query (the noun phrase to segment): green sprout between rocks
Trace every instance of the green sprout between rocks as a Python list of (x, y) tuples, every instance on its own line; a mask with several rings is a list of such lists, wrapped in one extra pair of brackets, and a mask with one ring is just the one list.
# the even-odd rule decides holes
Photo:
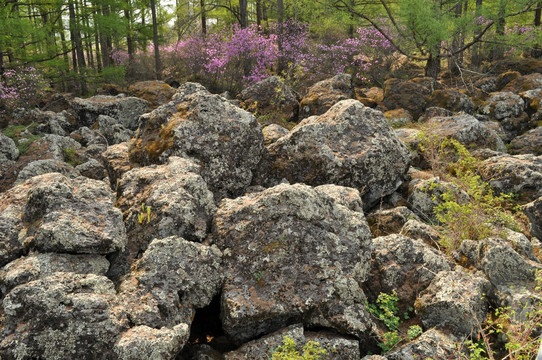
[(312, 341), (308, 341), (303, 347), (301, 352), (297, 350), (297, 345), (295, 341), (287, 335), (283, 339), (282, 343), (272, 354), (270, 360), (324, 360), (323, 356), (327, 355), (327, 350), (322, 348), (318, 342)]
[(149, 206), (145, 206), (144, 202), (143, 204), (142, 202), (142, 212), (138, 214), (138, 220), (139, 224), (143, 224), (145, 221), (146, 218), (148, 224), (151, 220), (151, 207)]

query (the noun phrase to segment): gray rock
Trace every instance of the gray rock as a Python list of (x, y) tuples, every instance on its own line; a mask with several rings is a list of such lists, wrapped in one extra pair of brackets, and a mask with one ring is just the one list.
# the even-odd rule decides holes
[(386, 354), (386, 358), (389, 360), (401, 360), (434, 359), (456, 359), (460, 358), (460, 352), (457, 347), (457, 345), (462, 339), (456, 338), (453, 334), (449, 334), (434, 328), (432, 328), (425, 332), (419, 337), (403, 346), (399, 349)]
[(536, 156), (531, 154), (519, 155), (513, 155), (501, 154), (503, 155), (493, 156), (483, 161), (480, 165), (480, 173), (483, 180), (489, 183), (496, 193), (514, 193), (519, 195), (522, 200), (532, 201), (542, 196), (542, 156)]
[(474, 105), (469, 96), (460, 92), (456, 90), (448, 89), (444, 89), (440, 90), (435, 90), (431, 95), (428, 102), (427, 107), (438, 107), (443, 108), (449, 110), (453, 112), (463, 112), (468, 114), (472, 114), (474, 110)]
[(530, 222), (530, 228), (531, 234), (537, 238), (542, 241), (542, 197), (541, 197), (523, 206), (523, 211), (528, 218)]
[(136, 325), (146, 325), (154, 328), (158, 328), (166, 326), (171, 328), (180, 323), (191, 324), (196, 309), (207, 306), (215, 296), (219, 293), (223, 278), (223, 272), (221, 266), (221, 252), (214, 246), (209, 247), (201, 244), (190, 242), (176, 236), (163, 239), (155, 239), (135, 265), (133, 270), (120, 285), (120, 301), (131, 322)]
[(71, 104), (72, 109), (78, 119), (79, 126), (86, 126), (91, 127), (97, 120), (99, 115), (106, 115), (116, 119), (119, 124), (130, 130), (136, 130), (138, 126), (138, 120), (139, 116), (147, 112), (149, 108), (149, 103), (145, 100), (133, 97), (97, 95), (87, 99), (74, 98)]
[(119, 121), (112, 117), (105, 115), (99, 115), (96, 120), (97, 128), (99, 132), (107, 141), (107, 145), (112, 145), (124, 142), (130, 141), (135, 133), (134, 131), (129, 129), (122, 125)]
[(113, 349), (116, 337), (127, 329), (127, 320), (117, 316), (115, 309), (116, 293), (113, 283), (105, 277), (91, 274), (86, 275), (70, 273), (54, 273), (56, 274), (18, 286), (11, 290), (3, 300), (4, 318), (0, 354), (7, 359), (28, 359), (32, 358), (55, 359), (70, 359), (94, 357), (101, 358), (114, 358)]
[(420, 294), (415, 303), (415, 310), (426, 328), (434, 327), (444, 330), (450, 330), (455, 336), (464, 336), (478, 333), (480, 324), (484, 322), (488, 313), (487, 305), (483, 296), (489, 290), (489, 282), (484, 278), (478, 275), (465, 273), (461, 270), (439, 272), (428, 287)]
[(105, 254), (123, 249), (126, 243), (126, 235), (121, 212), (113, 206), (114, 198), (112, 193), (105, 183), (81, 177), (74, 179), (69, 179), (59, 173), (51, 173), (35, 177), (11, 190), (26, 193), (26, 202), (20, 215), (27, 227), (24, 233), (19, 234), (26, 247), (45, 252), (51, 252), (89, 254)]
[(43, 160), (36, 160), (29, 163), (20, 171), (18, 175), (15, 183), (18, 184), (23, 182), (35, 176), (51, 173), (59, 173), (67, 177), (71, 178), (75, 178), (81, 175), (79, 171), (72, 166), (62, 161), (54, 159), (45, 159)]
[(496, 92), (490, 94), (490, 96), (480, 110), (482, 114), (489, 115), (493, 119), (501, 121), (507, 118), (519, 117), (524, 111), (525, 107), (525, 103), (519, 95), (508, 92)]
[(479, 241), (464, 240), (457, 251), (468, 259), (469, 265), (473, 265), (478, 269), (483, 271), (494, 286), (504, 286), (517, 285), (523, 283), (528, 283), (534, 281), (534, 273), (536, 269), (542, 268), (542, 265), (527, 260), (515, 251), (506, 241), (496, 238)]
[(217, 202), (224, 197), (233, 197), (243, 194), (252, 181), (252, 172), (257, 166), (260, 160), (263, 147), (263, 136), (260, 125), (252, 114), (232, 105), (223, 98), (200, 89), (188, 95), (181, 95), (178, 91), (173, 98), (176, 102), (180, 97), (184, 100), (177, 107), (178, 111), (168, 121), (166, 116), (140, 118), (140, 128), (130, 149), (130, 159), (141, 164), (162, 163), (170, 156), (178, 156), (192, 159), (201, 165), (201, 175), (214, 195)]
[(435, 223), (438, 221), (435, 213), (435, 209), (439, 204), (443, 202), (442, 195), (450, 191), (454, 194), (457, 199), (458, 203), (464, 203), (469, 200), (469, 196), (456, 185), (441, 180), (437, 177), (426, 180), (417, 179), (410, 182), (408, 190), (409, 195), (408, 202), (409, 208), (423, 220), (423, 221)]
[(325, 359), (334, 360), (360, 360), (360, 351), (358, 341), (331, 334), (310, 332), (304, 332), (302, 324), (290, 326), (256, 340), (251, 341), (245, 344), (238, 349), (224, 354), (224, 360), (241, 360), (264, 359), (269, 359), (274, 351), (283, 344), (283, 339), (287, 336), (296, 342), (296, 350), (303, 354), (302, 348), (309, 340), (318, 343), (318, 347), (326, 351)]
[(439, 139), (450, 138), (455, 140), (469, 148), (487, 148), (498, 151), (505, 152), (506, 148), (503, 142), (496, 132), (486, 126), (471, 115), (464, 114), (461, 114), (450, 117), (433, 117), (426, 123), (427, 133), (429, 137), (434, 136), (438, 137)]
[(440, 249), (438, 243), (440, 239), (439, 233), (431, 226), (419, 221), (411, 219), (406, 222), (401, 230), (400, 234), (408, 237), (412, 239), (415, 239), (423, 241), (428, 245), (435, 246)]
[(373, 242), (375, 250), (371, 263), (371, 272), (365, 285), (368, 297), (375, 301), (380, 293), (390, 294), (395, 291), (399, 299), (401, 308), (405, 310), (412, 306), (418, 294), (428, 286), (439, 271), (453, 270), (456, 266), (440, 253), (423, 242), (418, 240), (413, 240), (402, 235), (392, 235), (375, 238)]
[(10, 161), (9, 160), (13, 161), (17, 160), (19, 156), (19, 152), (14, 141), (10, 138), (6, 136), (0, 131), (0, 162)]
[(329, 184), (325, 185), (321, 185), (314, 188), (316, 191), (321, 192), (325, 194), (334, 199), (337, 204), (342, 205), (353, 211), (363, 212), (363, 204), (360, 195), (359, 191), (357, 189)]
[(486, 93), (489, 93), (497, 91), (496, 77), (490, 76), (489, 77), (485, 77), (478, 80), (474, 83), (474, 86)]
[(299, 110), (299, 95), (292, 90), (283, 80), (276, 76), (271, 76), (243, 90), (239, 97), (244, 106), (244, 108), (258, 116), (260, 121), (265, 119), (264, 123), (269, 123), (284, 124), (292, 121), (296, 122)]
[(44, 147), (48, 149), (47, 151), (53, 159), (61, 161), (68, 161), (71, 160), (67, 158), (67, 153), (72, 153), (77, 150), (81, 149), (81, 144), (69, 137), (50, 134), (47, 134), (42, 138), (36, 141), (37, 147)]
[(107, 172), (103, 164), (98, 161), (94, 159), (90, 159), (90, 160), (86, 162), (76, 166), (75, 169), (83, 176), (93, 179), (98, 180), (102, 180), (107, 178)]
[(119, 360), (138, 360), (142, 359), (157, 360), (167, 360), (174, 359), (181, 350), (187, 341), (190, 334), (190, 330), (188, 324), (179, 324), (170, 329), (165, 327), (157, 329), (146, 326), (136, 326), (123, 333), (119, 340), (114, 344), (114, 351)]
[(304, 325), (331, 328), (342, 334), (356, 335), (364, 343), (372, 332), (372, 324), (365, 309), (365, 297), (360, 287), (361, 283), (366, 279), (373, 246), (369, 229), (362, 213), (349, 210), (324, 193), (302, 184), (290, 185), (282, 184), (264, 191), (235, 199), (226, 199), (221, 202), (214, 220), (212, 238), (223, 251), (226, 270), (226, 278), (221, 301), (223, 327), (227, 335), (237, 342), (243, 342), (259, 335), (269, 333), (285, 326), (290, 319), (303, 319)]
[(83, 126), (74, 131), (70, 133), (70, 137), (78, 142), (85, 147), (92, 145), (98, 145), (107, 146), (108, 141), (101, 133), (96, 130), (91, 129), (85, 126)]
[(406, 207), (400, 206), (395, 208), (375, 211), (367, 215), (367, 221), (371, 230), (373, 237), (384, 236), (392, 234), (398, 234), (408, 220), (420, 220), (417, 215)]
[(345, 100), (336, 104), (325, 114), (301, 123), (288, 134), (267, 147), (272, 164), (269, 170), (271, 178), (286, 178), (291, 183), (301, 182), (315, 186), (330, 183), (360, 189), (365, 210), (376, 204), (381, 198), (394, 192), (401, 184), (410, 164), (410, 154), (405, 144), (398, 139), (381, 112), (366, 107), (356, 100)]
[(103, 256), (95, 255), (78, 255), (51, 253), (43, 253), (20, 258), (13, 261), (0, 270), (0, 288), (3, 294), (5, 294), (16, 286), (49, 276), (57, 272), (70, 272), (80, 274), (88, 274), (105, 275), (109, 267), (109, 263)]
[(306, 94), (301, 101), (299, 105), (299, 120), (315, 115), (321, 115), (328, 111), (332, 106), (340, 101), (353, 98), (354, 94), (351, 75), (347, 74), (339, 74), (332, 78), (321, 81), (317, 83), (308, 89)]
[(406, 81), (394, 78), (386, 80), (384, 84), (384, 95), (383, 102), (386, 107), (390, 110), (401, 108), (408, 110), (414, 119), (418, 119), (425, 109), (430, 96), (436, 90), (443, 88), (441, 84), (433, 78), (427, 77), (416, 78)]
[(508, 152), (513, 155), (520, 154), (527, 154), (542, 155), (542, 126), (531, 130), (513, 139), (510, 143), (508, 147)]
[(273, 143), (283, 136), (287, 135), (289, 132), (289, 130), (277, 124), (271, 124), (267, 126), (265, 126), (262, 130), (262, 131), (264, 138), (264, 143), (266, 146), (271, 144)]
[(128, 149), (130, 144), (126, 143), (121, 143), (107, 147), (107, 150), (103, 152), (102, 160), (107, 171), (110, 180), (110, 184), (114, 191), (117, 189), (117, 181), (121, 178), (123, 174), (132, 169), (133, 165), (130, 163)]
[(76, 126), (76, 121), (73, 114), (65, 110), (58, 113), (51, 111), (44, 111), (36, 110), (42, 114), (39, 115), (41, 124), (36, 128), (36, 133), (41, 134), (52, 134), (61, 136), (65, 136), (69, 134)]
[[(119, 270), (122, 274), (127, 270), (135, 257), (145, 249), (152, 239), (176, 235), (191, 241), (202, 242), (210, 231), (212, 218), (216, 209), (213, 196), (200, 175), (200, 167), (193, 162), (184, 158), (170, 157), (166, 165), (154, 165), (127, 171), (118, 182), (117, 189), (117, 206), (123, 213), (127, 231), (128, 241), (126, 251), (113, 260), (112, 271), (120, 266)], [(146, 208), (150, 208), (149, 214)]]

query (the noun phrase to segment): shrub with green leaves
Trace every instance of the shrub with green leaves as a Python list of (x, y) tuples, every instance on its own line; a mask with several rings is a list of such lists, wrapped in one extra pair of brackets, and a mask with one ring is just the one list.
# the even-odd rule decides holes
[(286, 336), (283, 338), (283, 342), (272, 354), (271, 360), (321, 360), (327, 354), (327, 350), (323, 349), (318, 342), (308, 341), (303, 347), (302, 352), (298, 352), (296, 343), (290, 336)]

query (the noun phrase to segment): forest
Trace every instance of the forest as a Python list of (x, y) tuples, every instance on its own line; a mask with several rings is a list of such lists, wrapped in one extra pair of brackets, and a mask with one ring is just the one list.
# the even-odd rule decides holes
[(381, 86), (386, 78), (406, 76), (413, 69), (422, 69), (425, 75), (436, 78), (446, 71), (452, 76), (481, 71), (486, 63), (505, 57), (541, 56), (541, 0), (198, 0), (83, 0), (2, 0), (0, 11), (0, 108), (4, 113), (31, 102), (35, 95), (47, 89), (90, 96), (104, 84), (124, 85), (141, 80), (160, 79), (170, 83), (199, 82), (214, 92), (228, 91), (237, 93), (245, 87), (274, 74), (281, 76), (294, 89), (302, 91), (307, 85), (340, 73), (351, 73), (358, 86)]

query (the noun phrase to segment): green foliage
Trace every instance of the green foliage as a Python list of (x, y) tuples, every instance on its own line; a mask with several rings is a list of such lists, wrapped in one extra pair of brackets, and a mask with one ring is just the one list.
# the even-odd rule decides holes
[(65, 148), (63, 149), (65, 161), (69, 164), (74, 167), (81, 164), (82, 162), (79, 158), (75, 152), (75, 149), (72, 147), (68, 147), (70, 148)]
[(410, 341), (411, 341), (415, 339), (420, 336), (423, 332), (423, 329), (418, 325), (413, 325), (408, 329), (407, 334)]
[(401, 339), (397, 331), (391, 331), (383, 334), (381, 338), (382, 342), (377, 345), (382, 349), (384, 353), (388, 352), (394, 348), (401, 340)]
[(377, 299), (376, 304), (367, 304), (368, 310), (382, 321), (387, 328), (391, 330), (398, 330), (400, 322), (400, 318), (396, 315), (398, 311), (397, 305), (398, 299), (395, 291), (393, 291), (392, 294), (380, 293)]
[(143, 224), (145, 221), (146, 218), (148, 224), (151, 220), (151, 207), (149, 206), (145, 206), (144, 202), (143, 204), (142, 202), (142, 212), (140, 213), (138, 213), (138, 220), (139, 224)]
[(309, 341), (304, 345), (301, 354), (297, 349), (297, 345), (295, 341), (289, 336), (285, 336), (283, 339), (283, 343), (272, 353), (271, 360), (321, 360), (327, 354), (327, 350), (323, 349), (318, 342)]
[(10, 138), (14, 141), (16, 146), (21, 156), (27, 153), (32, 143), (41, 138), (41, 136), (32, 134), (32, 132), (38, 125), (37, 123), (33, 123), (27, 126), (23, 125), (16, 125), (10, 126), (3, 130), (4, 135)]

